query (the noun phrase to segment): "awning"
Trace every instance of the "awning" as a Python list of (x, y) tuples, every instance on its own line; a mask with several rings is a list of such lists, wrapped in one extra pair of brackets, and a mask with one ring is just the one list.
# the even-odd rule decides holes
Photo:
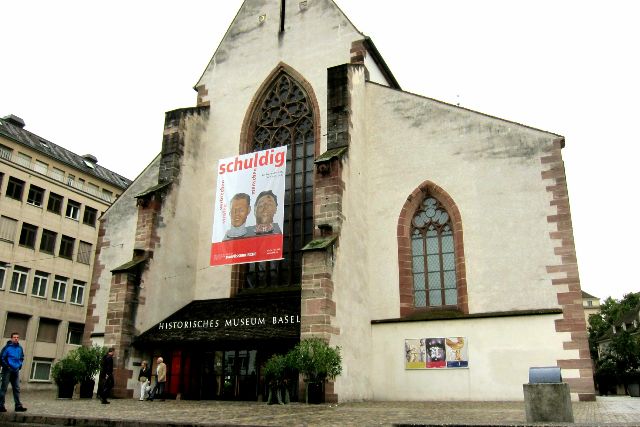
[(300, 314), (301, 298), (300, 289), (290, 292), (261, 295), (251, 295), (222, 299), (200, 300), (193, 301), (172, 315), (157, 324), (139, 336), (134, 341), (134, 345), (169, 343), (192, 343), (218, 341), (233, 341), (283, 339), (300, 339)]

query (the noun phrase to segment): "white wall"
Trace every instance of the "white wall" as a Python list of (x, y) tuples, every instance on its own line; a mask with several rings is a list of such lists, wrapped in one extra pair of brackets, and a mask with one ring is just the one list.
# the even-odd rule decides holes
[[(447, 321), (412, 322), (377, 324), (371, 326), (373, 345), (369, 359), (361, 362), (370, 367), (370, 376), (375, 400), (523, 400), (522, 384), (528, 383), (529, 367), (556, 366), (556, 360), (572, 353), (577, 357), (577, 350), (565, 353), (562, 349), (562, 342), (569, 339), (569, 333), (556, 333), (554, 323), (562, 315), (538, 315), (532, 316), (489, 318)], [(456, 369), (405, 370), (404, 340), (433, 337), (459, 337), (466, 337), (468, 345), (469, 368)], [(563, 377), (578, 376), (574, 371), (563, 370)]]

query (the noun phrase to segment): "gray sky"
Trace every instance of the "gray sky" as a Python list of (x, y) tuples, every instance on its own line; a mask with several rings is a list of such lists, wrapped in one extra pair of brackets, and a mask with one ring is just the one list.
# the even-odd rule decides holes
[[(640, 226), (634, 217), (638, 207), (635, 188), (640, 174), (636, 159), (640, 143), (636, 128), (640, 84), (638, 8), (635, 1), (544, 0), (528, 1), (335, 0), (359, 30), (371, 37), (404, 90), (566, 136), (565, 160), (582, 288), (602, 298), (640, 290), (633, 266), (636, 261), (635, 243), (640, 241)], [(240, 0), (123, 1), (49, 0), (22, 0), (2, 3), (3, 18), (0, 33), (3, 49), (0, 61), (0, 116), (15, 114), (24, 119), (29, 130), (79, 154), (93, 153), (102, 165), (133, 180), (160, 150), (165, 111), (195, 105), (196, 93), (192, 90), (240, 5)]]

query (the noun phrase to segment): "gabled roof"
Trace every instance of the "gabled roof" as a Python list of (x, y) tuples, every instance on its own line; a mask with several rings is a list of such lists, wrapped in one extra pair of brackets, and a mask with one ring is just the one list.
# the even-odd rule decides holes
[[(120, 175), (93, 162), (96, 157), (88, 156), (84, 157), (70, 151), (23, 128), (24, 122), (16, 116), (10, 115), (0, 119), (0, 135), (1, 135), (17, 143), (39, 152), (48, 157), (61, 162), (107, 183), (124, 190), (131, 184), (132, 181)], [(87, 163), (92, 164), (93, 167), (88, 166)]]
[(599, 299), (599, 298), (588, 293), (584, 291), (582, 291), (582, 298), (585, 299), (583, 298), (588, 298)]

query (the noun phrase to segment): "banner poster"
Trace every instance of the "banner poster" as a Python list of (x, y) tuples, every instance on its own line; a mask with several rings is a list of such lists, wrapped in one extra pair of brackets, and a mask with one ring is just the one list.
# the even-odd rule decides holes
[(214, 266), (255, 262), (282, 259), (283, 249), (283, 230), (286, 160), (287, 147), (283, 146), (219, 160), (213, 226), (210, 265)]
[(468, 368), (467, 340), (463, 337), (457, 337), (439, 338), (405, 339), (405, 369), (427, 369)]

